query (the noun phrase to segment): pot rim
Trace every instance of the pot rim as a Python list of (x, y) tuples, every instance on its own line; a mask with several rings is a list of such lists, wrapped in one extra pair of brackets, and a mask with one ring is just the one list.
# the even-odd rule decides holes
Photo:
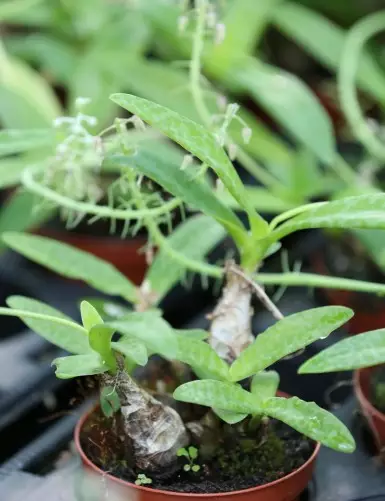
[(381, 421), (385, 422), (385, 413), (381, 412), (373, 405), (365, 394), (362, 387), (362, 383), (361, 379), (364, 372), (369, 372), (371, 373), (376, 366), (371, 367), (363, 368), (355, 370), (353, 378), (355, 390), (359, 400), (363, 406), (367, 407), (371, 414)]
[(95, 472), (123, 486), (128, 487), (149, 493), (171, 496), (204, 498), (233, 496), (251, 493), (275, 486), (291, 478), (300, 473), (307, 468), (315, 461), (321, 446), (320, 442), (316, 442), (312, 454), (304, 464), (290, 473), (272, 482), (246, 489), (219, 493), (209, 493), (201, 494), (172, 491), (150, 488), (137, 485), (133, 483), (114, 476), (104, 471), (94, 464), (86, 455), (81, 446), (80, 439), (80, 434), (83, 426), (89, 417), (94, 411), (95, 407), (84, 413), (77, 423), (74, 432), (74, 439), (76, 448), (84, 464)]

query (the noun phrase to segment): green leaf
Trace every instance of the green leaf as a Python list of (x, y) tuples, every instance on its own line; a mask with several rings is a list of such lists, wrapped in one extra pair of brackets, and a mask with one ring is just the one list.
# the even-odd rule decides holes
[(227, 364), (208, 343), (190, 337), (182, 336), (178, 336), (178, 347), (177, 360), (189, 365), (200, 373), (204, 373), (208, 379), (228, 380), (229, 368)]
[[(248, 194), (250, 202), (257, 211), (272, 214), (280, 214), (280, 213), (291, 209), (297, 207), (297, 204), (273, 193), (263, 187), (255, 186), (244, 186)], [(235, 210), (240, 209), (240, 205), (236, 201), (226, 190), (221, 192), (217, 192), (217, 198), (223, 203)]]
[[(283, 33), (295, 41), (306, 51), (315, 57), (315, 59), (323, 64), (332, 71), (336, 71), (339, 67), (347, 32), (343, 29), (316, 11), (291, 2), (285, 2), (273, 11), (272, 20), (276, 27)], [(357, 75), (358, 84), (364, 90), (383, 103), (385, 102), (385, 79), (382, 70), (367, 50), (360, 57), (360, 63)]]
[(97, 353), (90, 353), (92, 354), (70, 356), (58, 358), (51, 363), (56, 366), (56, 376), (61, 379), (68, 379), (76, 377), (100, 374), (105, 372), (109, 369), (102, 361), (100, 357)]
[(102, 325), (95, 325), (90, 328), (89, 333), (89, 343), (92, 349), (97, 352), (100, 356), (104, 365), (109, 369), (116, 370), (116, 360), (111, 347), (111, 340), (114, 333), (114, 330), (110, 327), (104, 324)]
[(257, 374), (253, 376), (251, 383), (251, 393), (259, 397), (263, 401), (267, 399), (275, 396), (279, 385), (280, 378), (278, 373), (273, 370), (268, 371), (262, 371)]
[(264, 109), (298, 141), (314, 153), (319, 159), (328, 164), (333, 161), (335, 154), (335, 144), (332, 126), (330, 119), (320, 103), (303, 82), (293, 75), (261, 63), (255, 60), (250, 59), (234, 73), (241, 84)]
[(149, 351), (160, 355), (167, 359), (174, 360), (178, 352), (178, 348), (179, 342), (178, 337), (168, 323), (160, 317), (159, 312), (148, 311), (143, 313), (135, 312), (128, 315), (123, 319), (117, 320), (107, 324), (121, 333), (138, 339), (144, 343)]
[(205, 58), (206, 66), (210, 67), (213, 66), (217, 75), (222, 73), (231, 71), (238, 62), (241, 57), (253, 55), (263, 33), (269, 23), (271, 15), (277, 4), (282, 2), (282, 0), (260, 0), (256, 3), (255, 0), (236, 0), (231, 3), (225, 14), (223, 21), (226, 27), (226, 35), (224, 41), (220, 44), (213, 47)]
[(174, 329), (174, 332), (180, 336), (184, 337), (193, 338), (193, 339), (203, 341), (209, 337), (209, 333), (207, 331), (200, 329)]
[(256, 340), (244, 350), (234, 362), (230, 369), (230, 379), (235, 382), (255, 374), (271, 365), (285, 356), (293, 353), (319, 339), (327, 337), (333, 331), (348, 321), (354, 315), (353, 311), (348, 308), (337, 306), (328, 306), (312, 309), (291, 315), (279, 321), (257, 336)]
[(237, 413), (258, 414), (261, 412), (261, 403), (255, 396), (243, 389), (237, 384), (212, 380), (202, 380), (186, 383), (180, 386), (175, 390), (173, 395), (176, 400), (192, 403), (209, 407)]
[(191, 468), (194, 473), (195, 471), (195, 473), (199, 471), (201, 467), (199, 466), (201, 465), (192, 465), (192, 468)]
[(115, 388), (110, 386), (106, 386), (101, 390), (100, 397), (100, 404), (103, 414), (107, 417), (111, 418), (114, 414), (120, 410), (121, 406), (120, 400)]
[(335, 201), (318, 204), (312, 209), (310, 209), (294, 217), (274, 230), (268, 238), (276, 240), (280, 240), (285, 236), (299, 230), (314, 228), (332, 228), (355, 229), (385, 229), (385, 194), (381, 193), (350, 197)]
[(183, 448), (179, 448), (181, 449), (178, 449), (177, 453), (177, 457), (184, 457), (189, 458), (189, 455), (187, 449)]
[(21, 130), (9, 129), (0, 131), (0, 157), (14, 154), (21, 153), (35, 149), (51, 146), (53, 144), (54, 136), (51, 129), (31, 129)]
[(215, 408), (214, 407), (213, 411), (217, 416), (228, 424), (233, 425), (238, 423), (244, 420), (248, 415), (249, 414), (242, 413), (238, 413), (224, 410)]
[(340, 421), (331, 413), (319, 407), (313, 402), (306, 402), (296, 397), (286, 398), (275, 397), (268, 400), (264, 406), (264, 412), (269, 416), (281, 420), (299, 432), (331, 448), (341, 452), (352, 453), (355, 449), (355, 441), (351, 434), (344, 424)]
[(14, 16), (18, 15), (20, 13), (27, 11), (32, 8), (36, 6), (40, 3), (42, 3), (42, 0), (3, 0), (0, 6), (0, 21), (2, 22), (12, 20)]
[(133, 157), (115, 155), (111, 156), (107, 156), (103, 163), (109, 168), (113, 167), (133, 167), (140, 172), (162, 186), (167, 191), (177, 197), (182, 199), (187, 205), (199, 210), (215, 219), (219, 222), (236, 238), (242, 238), (245, 234), (245, 230), (241, 222), (232, 210), (218, 200), (213, 192), (212, 188), (202, 179), (197, 179), (197, 171), (182, 170), (181, 165), (173, 163), (165, 163), (153, 154), (146, 152), (145, 156), (140, 154)]
[(191, 445), (188, 449), (188, 453), (190, 458), (193, 460), (197, 459), (198, 455), (198, 449), (192, 446)]
[(117, 319), (125, 316), (129, 314), (132, 310), (126, 306), (114, 301), (97, 297), (86, 297), (85, 300), (93, 306), (97, 311), (104, 321), (109, 321)]
[[(36, 197), (32, 193), (21, 190), (17, 190), (7, 199), (0, 212), (0, 235), (10, 231), (25, 231), (39, 226), (50, 218), (53, 212), (51, 208), (44, 206), (36, 207)], [(0, 244), (0, 249), (3, 250), (5, 246), (4, 242), (1, 239)]]
[(147, 350), (145, 344), (138, 340), (132, 337), (125, 335), (118, 341), (111, 344), (113, 349), (117, 351), (123, 355), (136, 363), (137, 365), (144, 366), (148, 363), (148, 355)]
[(212, 133), (204, 127), (177, 113), (167, 108), (142, 98), (127, 94), (112, 94), (111, 99), (116, 103), (158, 129), (213, 169), (231, 194), (246, 211), (255, 230), (263, 236), (268, 230), (268, 225), (254, 210), (249, 202), (242, 182), (226, 154), (220, 146)]
[[(175, 250), (192, 259), (201, 260), (224, 238), (226, 234), (222, 227), (210, 218), (202, 215), (198, 215), (190, 218), (176, 228), (167, 240), (170, 246)], [(145, 280), (149, 282), (151, 289), (157, 293), (157, 301), (158, 303), (183, 276), (185, 272), (185, 268), (170, 257), (165, 251), (160, 248), (147, 273)], [(204, 235), (204, 240), (200, 237)]]
[(80, 308), (82, 321), (84, 328), (88, 331), (90, 331), (92, 327), (99, 324), (103, 324), (103, 320), (95, 308), (88, 302), (83, 300), (81, 303)]
[(46, 267), (55, 272), (70, 278), (82, 280), (97, 289), (108, 294), (115, 295), (119, 295), (132, 302), (137, 302), (136, 290), (135, 286), (111, 264), (86, 252), (77, 249), (69, 245), (48, 238), (13, 232), (7, 232), (2, 238), (6, 245), (21, 254), (39, 264)]
[(37, 128), (51, 126), (53, 120), (62, 113), (60, 105), (52, 89), (46, 80), (29, 66), (18, 60), (7, 55), (0, 43), (0, 65), (2, 69), (0, 76), (0, 118), (3, 126), (9, 128)]
[(385, 294), (385, 284), (369, 282), (351, 279), (339, 278), (307, 273), (290, 272), (288, 273), (273, 274), (265, 273), (259, 273), (254, 275), (254, 279), (258, 282), (265, 285), (277, 285), (306, 287), (317, 288), (324, 288), (344, 290), (349, 290), (372, 293), (375, 293), (383, 295)]
[(56, 317), (67, 320), (73, 324), (67, 326), (56, 324), (48, 320), (33, 319), (24, 317), (20, 317), (27, 326), (41, 336), (51, 343), (71, 353), (78, 354), (82, 354), (89, 353), (91, 350), (89, 345), (87, 333), (80, 325), (75, 323), (72, 319), (53, 307), (34, 299), (22, 296), (12, 296), (7, 298), (7, 304), (13, 309), (22, 310)]
[(385, 363), (385, 328), (364, 333), (345, 339), (326, 349), (301, 365), (298, 372), (301, 374), (314, 373), (323, 373), (356, 369), (373, 366)]

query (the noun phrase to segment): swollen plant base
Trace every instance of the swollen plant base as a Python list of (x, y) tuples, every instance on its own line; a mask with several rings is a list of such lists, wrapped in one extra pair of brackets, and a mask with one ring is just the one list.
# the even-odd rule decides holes
[[(270, 420), (268, 424), (261, 427), (258, 433), (253, 434), (225, 425), (221, 428), (218, 442), (214, 448), (209, 444), (196, 444), (201, 452), (196, 462), (201, 467), (198, 472), (186, 472), (182, 467), (187, 463), (185, 458), (178, 458), (174, 466), (147, 474), (152, 482), (150, 488), (159, 490), (191, 494), (204, 494), (225, 493), (244, 490), (268, 484), (284, 477), (303, 466), (315, 452), (316, 444), (281, 422)], [(99, 410), (95, 410), (85, 422), (80, 435), (80, 442), (83, 452), (94, 465), (113, 476), (134, 484), (138, 476), (143, 470), (138, 469), (134, 456), (124, 449), (120, 440), (111, 428), (111, 421), (104, 417)], [(204, 460), (205, 451), (210, 453), (208, 458)], [(243, 423), (243, 430), (248, 423)]]

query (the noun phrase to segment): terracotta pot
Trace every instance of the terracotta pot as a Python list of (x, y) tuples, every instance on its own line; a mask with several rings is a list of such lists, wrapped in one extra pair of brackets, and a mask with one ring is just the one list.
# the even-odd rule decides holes
[(147, 265), (144, 253), (140, 251), (146, 243), (146, 239), (141, 237), (131, 238), (125, 240), (112, 237), (101, 237), (64, 232), (44, 228), (37, 231), (38, 234), (66, 243), (79, 249), (90, 253), (112, 264), (133, 282), (137, 285), (141, 284), (147, 268)]
[(77, 424), (74, 435), (76, 447), (87, 472), (100, 487), (100, 481), (103, 477), (103, 483), (108, 486), (108, 492), (113, 493), (112, 497), (114, 501), (183, 501), (196, 499), (211, 501), (222, 499), (226, 501), (294, 501), (305, 489), (311, 479), (316, 458), (321, 445), (317, 443), (311, 457), (301, 467), (282, 478), (267, 484), (239, 491), (234, 491), (226, 493), (196, 494), (189, 494), (177, 492), (159, 490), (136, 485), (113, 476), (105, 472), (91, 462), (83, 450), (80, 441), (81, 431), (91, 412), (84, 414)]
[[(371, 296), (366, 293), (361, 293), (353, 291), (349, 291), (329, 289), (323, 289), (323, 293), (329, 303), (333, 305), (340, 305), (350, 307), (355, 313), (351, 320), (345, 325), (350, 334), (357, 334), (362, 332), (384, 328), (385, 324), (385, 299), (373, 295)], [(312, 267), (316, 273), (328, 276), (332, 276), (322, 254), (317, 254), (312, 259)], [(368, 305), (369, 309), (364, 309), (364, 305)]]
[(376, 367), (370, 367), (355, 371), (354, 376), (354, 385), (355, 393), (360, 404), (361, 409), (373, 434), (377, 446), (380, 451), (385, 445), (385, 414), (374, 407), (369, 398), (370, 392), (370, 380)]

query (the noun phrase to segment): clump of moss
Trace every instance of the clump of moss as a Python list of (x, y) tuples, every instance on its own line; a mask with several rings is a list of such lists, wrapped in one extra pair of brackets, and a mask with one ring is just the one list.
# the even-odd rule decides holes
[(250, 438), (241, 439), (232, 449), (224, 448), (220, 448), (217, 452), (217, 464), (222, 473), (230, 477), (239, 476), (253, 476), (257, 474), (261, 474), (269, 480), (273, 480), (281, 476), (286, 469), (285, 464), (285, 451), (283, 442), (271, 429), (267, 429), (263, 437), (259, 440), (254, 440)]

